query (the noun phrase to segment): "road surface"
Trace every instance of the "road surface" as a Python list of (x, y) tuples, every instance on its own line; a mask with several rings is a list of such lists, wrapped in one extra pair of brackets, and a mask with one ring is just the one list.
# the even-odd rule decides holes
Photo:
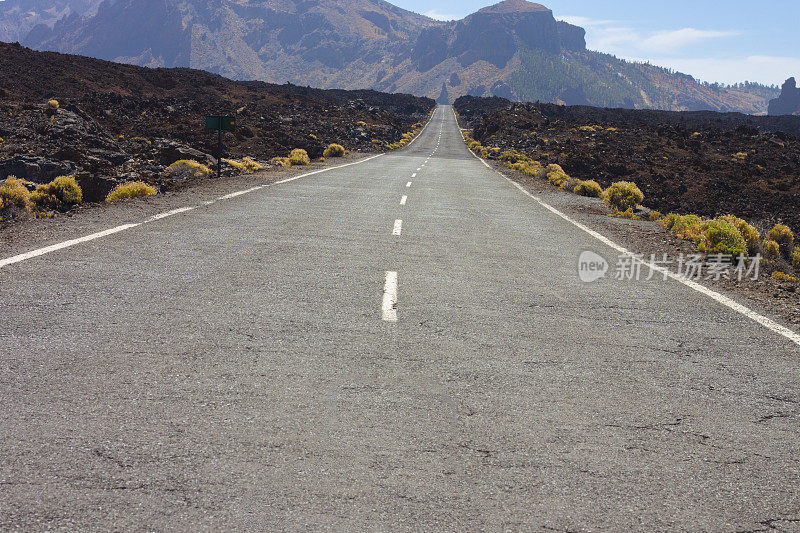
[(0, 441), (0, 529), (193, 530), (683, 530), (732, 531), (800, 528), (800, 349), (786, 338), (674, 280), (580, 282), (576, 261), (582, 250), (609, 251), (593, 237), (536, 203), (466, 150), (451, 108), (442, 106), (411, 147), (364, 162), (267, 187), (0, 268)]

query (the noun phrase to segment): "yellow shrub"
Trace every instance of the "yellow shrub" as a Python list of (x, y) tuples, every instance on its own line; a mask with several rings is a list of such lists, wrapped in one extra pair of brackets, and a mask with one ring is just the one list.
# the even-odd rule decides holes
[(469, 149), (473, 151), (475, 151), (479, 150), (482, 146), (480, 142), (472, 140), (468, 145)]
[(635, 183), (623, 181), (613, 183), (602, 195), (603, 201), (611, 208), (617, 211), (623, 212), (629, 209), (634, 209), (644, 200), (644, 195)]
[(714, 254), (721, 254), (730, 255), (736, 257), (747, 254), (747, 243), (737, 228), (731, 223), (719, 219), (703, 222), (700, 226), (700, 231), (695, 240), (698, 250), (709, 255)]
[(693, 215), (687, 215), (685, 216), (679, 216), (672, 226), (672, 231), (680, 237), (684, 239), (695, 241), (701, 232), (703, 221), (699, 216)]
[(603, 191), (601, 186), (596, 181), (592, 180), (588, 180), (584, 181), (580, 181), (574, 189), (573, 193), (583, 196), (596, 198), (600, 197)]
[(624, 211), (613, 210), (612, 215), (617, 217), (635, 220), (640, 220), (640, 218), (635, 214), (633, 208), (628, 209)]
[(794, 236), (790, 228), (782, 224), (778, 224), (767, 233), (767, 238), (776, 242), (788, 253), (794, 242)]
[(663, 215), (658, 211), (650, 211), (647, 216), (649, 221), (660, 221)]
[(270, 160), (271, 164), (272, 163), (282, 167), (287, 167), (291, 166), (291, 163), (288, 157), (275, 157)]
[(342, 157), (345, 155), (345, 151), (344, 147), (339, 144), (333, 144), (329, 145), (324, 151), (323, 155), (325, 158), (334, 157)]
[(528, 159), (528, 158), (519, 153), (514, 150), (510, 150), (502, 153), (499, 158), (501, 160), (512, 164), (516, 163), (521, 160), (524, 161)]
[(232, 167), (243, 173), (245, 172), (245, 165), (236, 160), (223, 158), (222, 161)]
[(8, 176), (4, 182), (0, 186), (0, 198), (1, 208), (5, 208), (14, 206), (29, 211), (31, 204), (30, 192), (25, 186), (23, 181), (13, 176)]
[(565, 172), (552, 171), (547, 174), (548, 181), (553, 185), (561, 189), (567, 184), (570, 178)]
[(263, 169), (263, 166), (251, 158), (249, 157), (244, 157), (240, 161), (229, 159), (223, 158), (223, 162), (237, 169), (239, 172), (247, 174), (255, 172)]
[(250, 173), (258, 171), (263, 170), (263, 166), (251, 158), (246, 156), (241, 159), (241, 163), (245, 166), (245, 172)]
[(167, 174), (173, 177), (179, 177), (183, 178), (188, 177), (205, 177), (211, 174), (211, 169), (195, 160), (179, 160), (170, 165), (167, 170)]
[(780, 281), (784, 281), (792, 283), (800, 283), (800, 279), (796, 277), (791, 276), (783, 272), (777, 271), (772, 273), (772, 277)]
[(297, 148), (291, 151), (288, 157), (289, 160), (292, 165), (306, 165), (310, 164), (310, 159), (306, 151), (306, 150)]
[(792, 264), (795, 268), (800, 269), (800, 247), (795, 247), (793, 251), (792, 251), (790, 255), (790, 259)]
[(733, 225), (738, 229), (748, 246), (748, 250), (752, 253), (756, 251), (760, 238), (760, 233), (751, 225), (742, 219), (732, 215), (724, 215), (717, 220), (724, 221)]
[(83, 198), (81, 188), (73, 176), (62, 176), (56, 178), (50, 183), (38, 186), (35, 191), (31, 194), (30, 198), (34, 205), (44, 208), (59, 209), (82, 202)]
[(49, 109), (54, 110), (58, 110), (60, 106), (59, 102), (54, 99), (50, 99), (47, 103)]
[(670, 213), (660, 221), (661, 225), (668, 230), (672, 230), (675, 224), (681, 217), (680, 215), (674, 213)]
[(780, 256), (780, 247), (778, 243), (774, 240), (766, 239), (763, 243), (763, 249), (765, 257), (769, 259), (774, 259)]
[(133, 181), (120, 184), (113, 188), (106, 197), (105, 201), (109, 202), (153, 195), (157, 193), (156, 189), (146, 183), (139, 181)]

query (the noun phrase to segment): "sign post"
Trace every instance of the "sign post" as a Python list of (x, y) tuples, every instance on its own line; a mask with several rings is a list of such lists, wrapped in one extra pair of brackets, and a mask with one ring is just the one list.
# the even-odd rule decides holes
[(232, 116), (212, 116), (214, 115), (205, 117), (205, 130), (217, 130), (218, 134), (217, 169), (217, 175), (219, 179), (221, 177), (222, 157), (222, 135), (223, 131), (235, 131), (236, 125), (236, 119)]

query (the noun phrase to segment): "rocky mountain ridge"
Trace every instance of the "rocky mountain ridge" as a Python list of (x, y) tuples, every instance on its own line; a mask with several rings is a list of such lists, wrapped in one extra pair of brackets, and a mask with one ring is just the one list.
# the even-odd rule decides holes
[[(93, 12), (74, 9), (54, 23), (51, 18), (33, 27), (21, 42), (35, 49), (65, 52), (151, 67), (188, 67), (206, 70), (235, 79), (301, 84), (324, 88), (369, 89), (425, 95), (447, 103), (462, 95), (506, 97), (510, 99), (613, 107), (732, 111), (766, 114), (768, 98), (762, 92), (702, 85), (691, 77), (649, 65), (630, 63), (586, 49), (583, 29), (555, 19), (551, 10), (540, 4), (519, 0), (507, 0), (480, 10), (458, 21), (440, 22), (378, 0), (106, 0)], [(50, 2), (91, 2), (97, 0), (5, 0), (19, 3)]]

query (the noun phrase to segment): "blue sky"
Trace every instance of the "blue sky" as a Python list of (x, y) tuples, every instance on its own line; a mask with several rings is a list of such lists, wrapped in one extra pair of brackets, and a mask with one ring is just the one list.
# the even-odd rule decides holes
[[(800, 77), (800, 37), (797, 30), (800, 19), (800, 3), (796, 0), (735, 1), (721, 2), (702, 0), (641, 1), (625, 0), (610, 2), (583, 0), (553, 0), (543, 3), (552, 10), (557, 18), (582, 26), (587, 30), (587, 44), (589, 48), (633, 60), (645, 60), (690, 74), (704, 81), (730, 83), (747, 80), (779, 85), (790, 76)], [(460, 18), (496, 1), (489, 0), (394, 0), (400, 7), (442, 19)]]

